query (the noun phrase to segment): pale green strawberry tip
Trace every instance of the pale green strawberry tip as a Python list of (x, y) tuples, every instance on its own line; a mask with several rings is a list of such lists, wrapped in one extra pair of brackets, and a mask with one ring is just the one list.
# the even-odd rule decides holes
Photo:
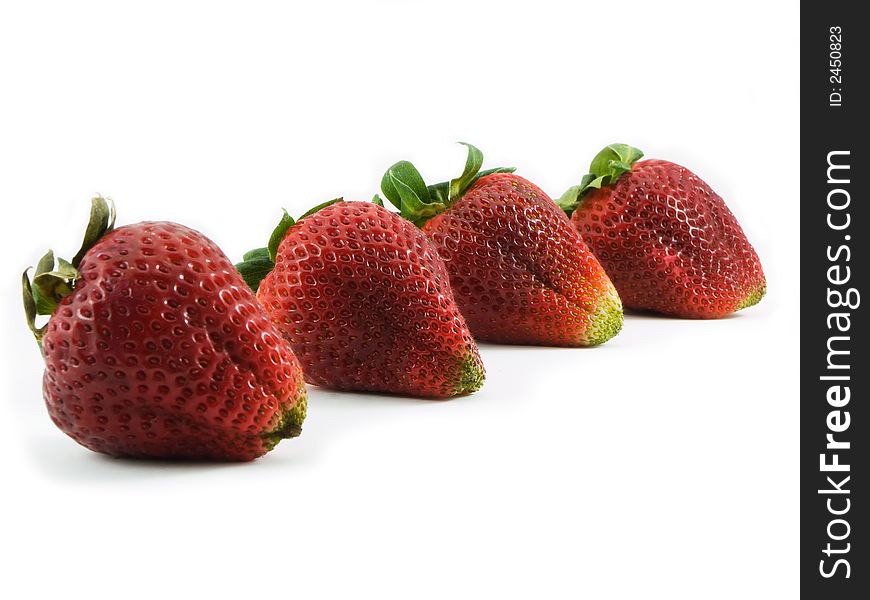
[(485, 379), (485, 372), (480, 360), (476, 354), (472, 354), (465, 357), (461, 363), (460, 379), (454, 395), (469, 394), (475, 392), (481, 388)]
[(766, 280), (762, 280), (761, 284), (755, 288), (752, 292), (745, 297), (735, 310), (738, 311), (758, 304), (765, 294), (766, 292)]
[(621, 301), (616, 290), (611, 284), (605, 294), (600, 298), (584, 335), (583, 345), (594, 346), (604, 343), (619, 333), (623, 324), (623, 309)]
[(282, 411), (277, 425), (269, 431), (261, 433), (263, 444), (267, 451), (271, 450), (282, 440), (296, 437), (300, 435), (302, 430), (302, 425), (307, 414), (307, 392), (303, 382), (299, 391), (299, 398), (295, 404), (290, 408)]

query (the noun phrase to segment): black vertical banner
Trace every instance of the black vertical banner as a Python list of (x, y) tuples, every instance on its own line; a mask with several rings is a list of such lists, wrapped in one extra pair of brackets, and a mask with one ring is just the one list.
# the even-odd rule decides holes
[(865, 406), (870, 400), (870, 339), (865, 295), (870, 261), (867, 238), (870, 233), (870, 196), (866, 125), (870, 118), (865, 79), (870, 75), (870, 61), (866, 60), (870, 26), (862, 16), (866, 7), (860, 2), (804, 2), (801, 7), (801, 365), (801, 590), (806, 598), (843, 599), (870, 598), (870, 521), (870, 472), (866, 456), (870, 438), (870, 413)]

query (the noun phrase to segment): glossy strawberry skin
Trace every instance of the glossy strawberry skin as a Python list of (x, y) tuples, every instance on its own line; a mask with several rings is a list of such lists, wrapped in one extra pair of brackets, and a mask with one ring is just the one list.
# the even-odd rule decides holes
[(687, 318), (718, 318), (758, 302), (766, 290), (765, 279), (759, 259), (734, 216), (721, 198), (707, 184), (686, 168), (664, 160), (645, 160), (636, 163), (612, 185), (589, 191), (571, 217), (580, 234), (602, 263), (616, 286), (625, 307)]
[(480, 340), (503, 343), (567, 346), (597, 345), (618, 333), (622, 323), (622, 310), (619, 298), (604, 270), (577, 234), (565, 215), (543, 191), (523, 178), (508, 172), (482, 176), (446, 211), (426, 222), (423, 228), (446, 262), (456, 300), (473, 334)]
[(42, 344), (46, 366), (43, 383), (44, 396), (51, 418), (59, 428), (88, 449), (118, 457), (249, 461), (269, 451), (281, 438), (297, 435), (305, 414), (306, 396), (301, 370), (291, 350), (264, 313), (249, 288), (219, 248), (200, 233), (170, 222), (146, 222), (111, 230), (90, 249), (79, 264), (81, 278), (52, 315)]
[(445, 266), (425, 236), (408, 221), (375, 204), (360, 202), (338, 202), (300, 220), (287, 231), (278, 248), (274, 269), (261, 281), (257, 296), (287, 339), (301, 361), (307, 382), (332, 389), (384, 392), (429, 397), (448, 397), (477, 390), (484, 379), (483, 365), (475, 343), (453, 299)]

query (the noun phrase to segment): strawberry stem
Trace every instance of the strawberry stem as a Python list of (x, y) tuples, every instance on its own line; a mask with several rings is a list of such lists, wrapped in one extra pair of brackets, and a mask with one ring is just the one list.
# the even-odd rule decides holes
[(625, 173), (631, 171), (633, 164), (643, 157), (643, 152), (629, 145), (616, 143), (607, 146), (594, 157), (590, 166), (590, 172), (583, 176), (579, 185), (571, 186), (556, 202), (569, 217), (581, 202), (584, 195), (591, 189), (598, 189), (613, 184)]

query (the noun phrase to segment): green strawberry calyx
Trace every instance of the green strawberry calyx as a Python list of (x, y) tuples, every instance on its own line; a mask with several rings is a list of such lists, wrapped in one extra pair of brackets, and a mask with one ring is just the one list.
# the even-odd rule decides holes
[(615, 143), (607, 146), (598, 153), (593, 159), (590, 166), (590, 172), (583, 176), (579, 185), (571, 186), (556, 202), (569, 217), (582, 201), (584, 195), (591, 189), (599, 189), (615, 183), (623, 174), (632, 170), (632, 165), (643, 157), (643, 151), (626, 144)]
[(114, 228), (115, 218), (115, 208), (111, 200), (98, 196), (91, 200), (90, 216), (81, 247), (75, 256), (69, 261), (55, 256), (52, 250), (48, 250), (46, 254), (38, 261), (31, 280), (29, 273), (31, 266), (23, 271), (22, 280), (23, 302), (27, 324), (41, 349), (47, 325), (36, 326), (37, 316), (49, 316), (54, 313), (63, 298), (71, 294), (77, 281), (81, 276), (78, 268), (87, 251), (92, 247), (108, 232)]
[(298, 222), (328, 206), (343, 201), (343, 198), (336, 198), (317, 205), (306, 212), (297, 219), (292, 218), (285, 209), (279, 222), (272, 232), (266, 247), (258, 248), (245, 253), (242, 257), (242, 261), (234, 265), (250, 288), (256, 293), (261, 282), (274, 268), (279, 246), (289, 229)]
[[(461, 175), (449, 181), (428, 185), (414, 165), (408, 161), (400, 161), (391, 166), (384, 175), (381, 182), (381, 189), (384, 197), (400, 211), (400, 215), (420, 227), (428, 220), (451, 207), (474, 183), (482, 177), (496, 173), (509, 173), (514, 171), (514, 167), (502, 167), (480, 171), (483, 163), (483, 153), (473, 145), (463, 142), (458, 142), (467, 148), (467, 157), (465, 167)], [(372, 201), (381, 206), (385, 204), (377, 194)]]

